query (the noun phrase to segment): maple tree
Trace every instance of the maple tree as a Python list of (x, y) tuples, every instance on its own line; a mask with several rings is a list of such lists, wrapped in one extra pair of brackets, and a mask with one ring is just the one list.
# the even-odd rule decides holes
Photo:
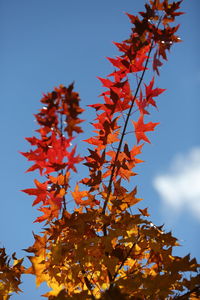
[[(139, 12), (139, 16), (128, 14), (132, 27), (131, 35), (128, 39), (115, 44), (122, 55), (108, 59), (115, 70), (105, 78), (99, 78), (105, 90), (101, 95), (103, 102), (90, 105), (96, 112), (96, 118), (93, 123), (94, 135), (83, 142), (89, 144), (88, 154), (82, 157), (77, 153), (77, 146), (72, 147), (75, 136), (82, 133), (80, 114), (84, 111), (80, 106), (80, 99), (72, 84), (67, 87), (61, 85), (43, 96), (41, 102), (43, 106), (35, 116), (38, 124), (37, 136), (26, 138), (32, 147), (30, 151), (21, 153), (34, 164), (26, 171), (30, 172), (38, 169), (41, 179), (34, 179), (35, 187), (23, 190), (27, 194), (35, 197), (33, 203), (41, 214), (34, 222), (45, 222), (45, 227), (39, 236), (34, 234), (35, 243), (26, 249), (31, 264), (29, 268), (23, 267), (23, 259), (18, 260), (13, 253), (13, 266), (2, 247), (0, 251), (0, 299), (7, 300), (13, 292), (20, 292), (21, 274), (33, 274), (36, 278), (36, 286), (44, 282), (52, 289), (44, 295), (50, 300), (83, 299), (196, 299), (200, 296), (199, 275), (199, 264), (189, 256), (181, 257), (173, 255), (173, 248), (178, 245), (177, 239), (169, 232), (165, 232), (162, 226), (158, 227), (150, 221), (147, 208), (132, 212), (131, 207), (141, 201), (137, 196), (137, 187), (132, 187), (131, 178), (136, 175), (134, 168), (143, 161), (138, 157), (145, 143), (150, 143), (148, 132), (154, 131), (159, 122), (145, 122), (146, 115), (150, 115), (150, 107), (157, 107), (156, 98), (166, 90), (154, 86), (160, 68), (167, 59), (167, 53), (173, 44), (181, 41), (176, 33), (180, 25), (172, 26), (176, 17), (182, 14), (179, 10), (182, 0), (171, 3), (167, 0), (150, 0), (145, 6), (145, 12)], [(88, 168), (88, 175), (77, 182), (74, 188), (71, 188), (72, 177), (81, 163)], [(144, 75), (152, 69), (154, 74), (149, 83), (144, 83)], [(73, 198), (75, 206), (72, 211), (67, 203)], [(131, 138), (126, 140), (129, 126)]]

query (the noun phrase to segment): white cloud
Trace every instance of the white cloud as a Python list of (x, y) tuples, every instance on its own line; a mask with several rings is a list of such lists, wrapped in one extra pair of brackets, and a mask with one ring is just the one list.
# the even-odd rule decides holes
[(193, 148), (189, 153), (184, 155), (180, 154), (176, 156), (172, 162), (168, 171), (164, 174), (158, 175), (154, 178), (153, 183), (154, 187), (160, 195), (163, 202), (163, 208), (171, 212), (172, 215), (175, 215), (179, 213), (183, 210), (187, 210), (189, 212), (200, 221), (200, 148)]

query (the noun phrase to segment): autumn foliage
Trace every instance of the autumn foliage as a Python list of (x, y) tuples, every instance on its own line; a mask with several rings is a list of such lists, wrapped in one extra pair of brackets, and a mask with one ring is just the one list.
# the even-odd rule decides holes
[[(132, 28), (130, 37), (120, 43), (115, 43), (120, 53), (116, 58), (107, 58), (113, 66), (113, 72), (105, 78), (99, 78), (104, 89), (100, 102), (90, 105), (96, 112), (96, 117), (93, 123), (94, 135), (82, 142), (82, 147), (89, 147), (87, 154), (82, 158), (74, 145), (76, 136), (82, 133), (80, 114), (84, 111), (80, 106), (80, 99), (72, 84), (67, 87), (61, 85), (41, 98), (42, 107), (35, 117), (39, 127), (36, 131), (36, 136), (25, 138), (31, 144), (31, 151), (21, 153), (32, 163), (27, 172), (39, 171), (40, 179), (34, 179), (34, 187), (22, 191), (34, 197), (33, 204), (40, 213), (35, 222), (44, 222), (45, 228), (40, 235), (34, 235), (35, 243), (26, 249), (31, 264), (29, 268), (23, 267), (22, 260), (18, 260), (13, 256), (15, 262), (12, 266), (3, 248), (0, 254), (0, 299), (8, 299), (11, 293), (20, 291), (19, 287), (21, 274), (33, 274), (36, 278), (36, 286), (45, 281), (51, 290), (44, 295), (50, 300), (83, 299), (198, 299), (200, 292), (198, 270), (199, 266), (194, 258), (190, 260), (190, 256), (180, 257), (173, 255), (173, 248), (178, 245), (177, 239), (169, 232), (165, 232), (162, 226), (158, 227), (149, 220), (148, 209), (137, 209), (133, 206), (142, 200), (137, 195), (137, 189), (132, 178), (136, 175), (135, 167), (142, 162), (140, 155), (146, 142), (150, 143), (149, 131), (154, 131), (159, 123), (148, 121), (151, 109), (157, 107), (158, 96), (166, 90), (156, 87), (155, 80), (173, 44), (180, 42), (177, 32), (179, 25), (173, 25), (176, 17), (182, 14), (179, 10), (182, 1), (170, 3), (170, 1), (150, 0), (145, 6), (145, 12), (139, 12), (139, 16), (128, 14)], [(73, 185), (75, 175), (81, 163), (88, 169), (87, 175)], [(147, 72), (150, 79), (146, 84), (143, 77)], [(73, 198), (74, 208), (69, 203)]]

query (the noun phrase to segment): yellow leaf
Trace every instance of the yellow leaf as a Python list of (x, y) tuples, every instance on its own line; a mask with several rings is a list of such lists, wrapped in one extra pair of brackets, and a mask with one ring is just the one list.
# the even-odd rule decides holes
[(57, 281), (55, 279), (51, 279), (47, 281), (47, 285), (52, 289), (51, 291), (43, 295), (43, 297), (56, 296), (59, 294), (62, 289), (63, 291), (63, 285), (59, 285)]
[(29, 257), (30, 262), (31, 260), (32, 266), (30, 269), (28, 269), (27, 273), (32, 274), (36, 276), (36, 285), (37, 287), (40, 286), (41, 283), (45, 281), (47, 282), (49, 279), (49, 278), (48, 274), (45, 274), (44, 272), (46, 268), (45, 264), (44, 263), (44, 258), (39, 256), (35, 256), (33, 257)]
[(125, 194), (125, 196), (119, 198), (124, 202), (122, 203), (126, 203), (129, 206), (135, 205), (136, 204), (142, 200), (141, 198), (136, 198), (135, 196), (137, 192), (137, 188), (136, 187), (129, 193)]

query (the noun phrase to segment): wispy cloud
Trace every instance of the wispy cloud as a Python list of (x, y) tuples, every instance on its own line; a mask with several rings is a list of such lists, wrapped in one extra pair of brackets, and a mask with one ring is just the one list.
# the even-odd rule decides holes
[(184, 155), (182, 154), (177, 155), (172, 161), (168, 170), (163, 174), (158, 175), (154, 178), (153, 183), (154, 187), (160, 195), (164, 208), (171, 212), (172, 215), (179, 214), (182, 210), (186, 210), (192, 214), (196, 218), (200, 221), (200, 148), (192, 148), (190, 152)]

